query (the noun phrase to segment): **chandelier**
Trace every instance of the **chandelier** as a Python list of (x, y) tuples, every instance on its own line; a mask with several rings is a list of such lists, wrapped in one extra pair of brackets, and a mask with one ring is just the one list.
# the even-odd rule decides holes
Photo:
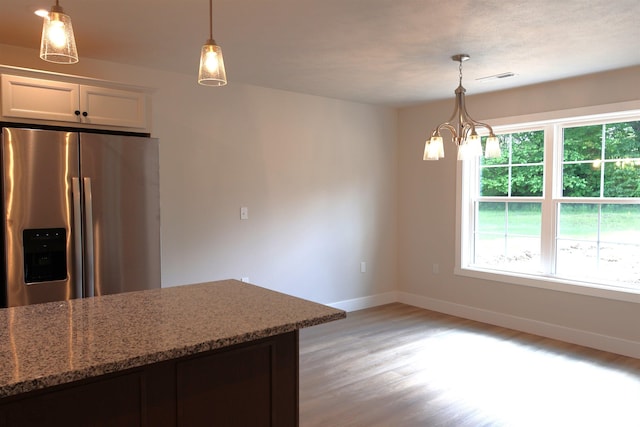
[(470, 56), (466, 54), (458, 54), (451, 57), (451, 59), (459, 63), (459, 85), (455, 91), (455, 105), (453, 113), (447, 121), (437, 126), (433, 131), (430, 138), (425, 143), (424, 155), (423, 160), (437, 160), (444, 157), (443, 139), (441, 135), (441, 130), (446, 129), (452, 134), (452, 140), (458, 147), (458, 160), (482, 156), (482, 152), (481, 139), (475, 128), (486, 128), (489, 133), (484, 154), (486, 158), (496, 158), (501, 156), (499, 140), (495, 135), (490, 125), (476, 121), (470, 117), (466, 109), (465, 102), (465, 94), (466, 90), (462, 85), (462, 63), (470, 59)]

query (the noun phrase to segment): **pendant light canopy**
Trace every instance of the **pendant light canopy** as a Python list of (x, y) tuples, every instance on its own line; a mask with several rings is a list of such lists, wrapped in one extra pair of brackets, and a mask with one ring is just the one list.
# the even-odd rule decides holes
[(202, 85), (215, 86), (222, 86), (227, 84), (227, 80), (221, 48), (215, 42), (212, 35), (212, 0), (209, 0), (210, 6), (209, 11), (210, 23), (209, 27), (210, 31), (208, 40), (206, 41), (201, 50), (200, 65), (199, 70), (198, 83)]
[(49, 62), (65, 64), (73, 64), (78, 62), (78, 55), (72, 26), (70, 17), (64, 13), (62, 7), (58, 6), (60, 1), (56, 0), (56, 4), (52, 6), (48, 15), (44, 17), (40, 53), (40, 58)]
[(441, 135), (441, 130), (446, 129), (451, 133), (453, 142), (458, 146), (458, 160), (464, 160), (470, 158), (482, 156), (481, 139), (475, 128), (485, 128), (489, 134), (486, 141), (485, 158), (497, 158), (501, 157), (500, 143), (491, 126), (472, 119), (466, 109), (465, 98), (466, 89), (462, 85), (462, 63), (470, 59), (470, 55), (464, 54), (453, 55), (451, 59), (459, 63), (459, 85), (455, 92), (456, 96), (454, 110), (449, 120), (437, 126), (433, 131), (430, 138), (426, 140), (423, 160), (437, 160), (444, 157), (443, 139)]

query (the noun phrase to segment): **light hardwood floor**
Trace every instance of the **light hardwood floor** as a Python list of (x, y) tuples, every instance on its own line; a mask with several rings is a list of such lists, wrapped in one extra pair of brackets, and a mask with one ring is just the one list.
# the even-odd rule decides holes
[(329, 427), (358, 426), (367, 427), (464, 426), (607, 427), (640, 426), (640, 359), (634, 359), (433, 312), (398, 303), (349, 313), (347, 319), (300, 330), (300, 426), (305, 427)]

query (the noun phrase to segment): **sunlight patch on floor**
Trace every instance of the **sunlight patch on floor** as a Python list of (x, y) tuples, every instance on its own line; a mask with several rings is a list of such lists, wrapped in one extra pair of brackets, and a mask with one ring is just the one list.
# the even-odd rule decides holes
[(640, 379), (608, 367), (573, 359), (568, 355), (505, 341), (471, 332), (459, 331), (440, 336), (433, 336), (425, 339), (421, 350), (415, 353), (413, 361), (421, 366), (420, 374), (414, 376), (413, 381), (431, 389), (441, 390), (445, 399), (454, 399), (462, 402), (470, 410), (481, 413), (503, 425), (532, 426), (640, 426)]

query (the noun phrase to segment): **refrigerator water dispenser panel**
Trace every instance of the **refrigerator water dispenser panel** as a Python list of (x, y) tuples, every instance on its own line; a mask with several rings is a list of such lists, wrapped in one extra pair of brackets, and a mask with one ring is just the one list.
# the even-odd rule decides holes
[(49, 229), (27, 229), (23, 231), (24, 259), (24, 277), (27, 284), (43, 282), (65, 280), (67, 276), (66, 229), (62, 228), (51, 228)]

